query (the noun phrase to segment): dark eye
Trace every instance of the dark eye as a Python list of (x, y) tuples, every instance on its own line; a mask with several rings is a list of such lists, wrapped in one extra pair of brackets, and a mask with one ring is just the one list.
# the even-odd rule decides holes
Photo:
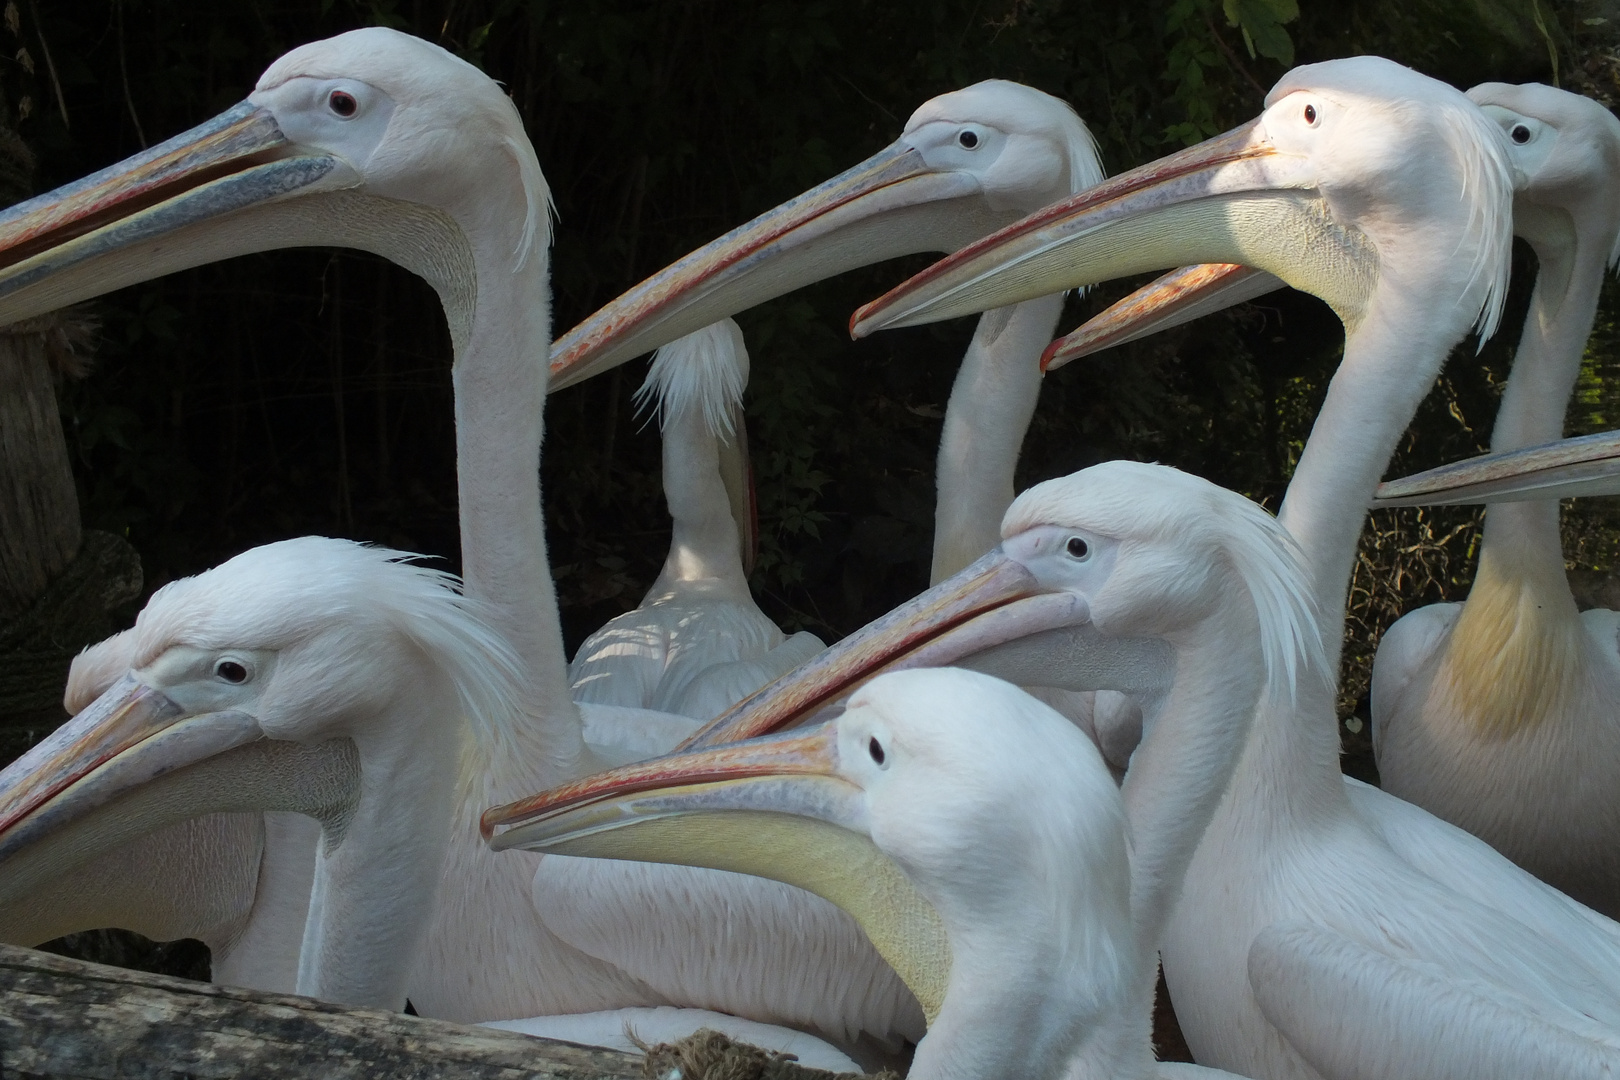
[(329, 107), (335, 115), (346, 119), (354, 116), (358, 110), (358, 102), (352, 94), (341, 90), (333, 90), (329, 96)]
[(1313, 126), (1317, 123), (1318, 116), (1316, 108), (1312, 103), (1305, 105), (1303, 113), (1306, 123)]
[(976, 148), (979, 144), (980, 140), (977, 134), (970, 130), (964, 130), (959, 133), (958, 142), (963, 148), (971, 150)]
[(1089, 546), (1083, 538), (1076, 536), (1068, 539), (1066, 546), (1067, 554), (1076, 559), (1085, 559), (1089, 554)]
[(1531, 137), (1531, 131), (1525, 124), (1517, 124), (1511, 129), (1510, 136), (1513, 142), (1521, 145), (1527, 143)]
[(248, 680), (249, 674), (244, 664), (234, 660), (224, 659), (217, 662), (214, 669), (216, 676), (231, 684), (241, 684)]
[(872, 737), (869, 741), (869, 753), (873, 761), (880, 766), (884, 764), (886, 757), (885, 752), (880, 742), (876, 737)]

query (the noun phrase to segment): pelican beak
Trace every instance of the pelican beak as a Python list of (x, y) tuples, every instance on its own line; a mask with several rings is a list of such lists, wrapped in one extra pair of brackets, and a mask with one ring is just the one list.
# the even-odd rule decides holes
[(1610, 431), (1513, 451), (1480, 456), (1380, 484), (1370, 504), (1372, 508), (1423, 505), (1483, 504), (1620, 494), (1620, 432)]
[[(0, 324), (7, 324), (131, 284), (242, 251), (241, 244), (224, 248), (200, 233), (199, 227), (245, 209), (314, 188), (323, 190), (359, 184), (355, 172), (334, 156), (307, 152), (288, 140), (268, 110), (245, 101), (193, 129), (93, 175), (0, 212)], [(252, 250), (285, 246), (267, 234)]]
[(920, 251), (947, 251), (1008, 222), (1012, 215), (993, 213), (978, 200), (972, 208), (945, 205), (979, 195), (979, 182), (964, 173), (932, 170), (909, 143), (898, 141), (868, 159), (689, 254), (624, 293), (556, 341), (551, 352), (551, 391), (573, 385), (723, 318), (803, 286), (853, 268)]
[(1053, 341), (1041, 355), (1042, 371), (1057, 369), (1071, 361), (1170, 329), (1286, 286), (1284, 282), (1268, 273), (1236, 263), (1198, 264), (1172, 271), (1130, 294), (1067, 335)]
[[(829, 648), (799, 668), (743, 700), (686, 739), (681, 750), (714, 747), (804, 724), (831, 710), (867, 681), (884, 672), (927, 667), (964, 666), (1026, 685), (1059, 685), (1071, 689), (1095, 689), (1121, 671), (1120, 658), (1140, 649), (1138, 639), (1113, 638), (1095, 631), (1085, 599), (1074, 593), (1045, 586), (1018, 560), (998, 549)], [(1074, 683), (1060, 682), (1053, 669), (1059, 666)]]
[[(838, 755), (835, 732), (825, 723), (800, 731), (781, 733), (735, 744), (673, 754), (608, 770), (525, 799), (487, 810), (481, 818), (481, 832), (494, 850), (517, 848), (552, 851), (578, 838), (617, 831), (639, 821), (693, 811), (746, 810), (798, 814), (859, 831), (860, 816), (851, 800), (859, 791), (837, 776)], [(806, 781), (787, 787), (781, 782), (789, 777)]]
[(1324, 298), (1350, 326), (1362, 317), (1377, 275), (1376, 249), (1362, 233), (1336, 225), (1316, 184), (1314, 167), (1307, 158), (1277, 150), (1260, 117), (1223, 135), (1122, 174), (1084, 192), (1051, 205), (943, 259), (856, 312), (849, 328), (856, 339), (881, 329), (935, 322), (1125, 276), (1193, 263), (1235, 263), (1267, 271), (1295, 287)]
[(190, 713), (158, 690), (127, 674), (75, 717), (0, 772), (0, 861), (57, 829), (153, 779), (264, 737), (256, 718), (241, 712)]
[(836, 725), (824, 722), (811, 728), (625, 766), (484, 813), (480, 827), (493, 848), (698, 866), (771, 878), (818, 894), (853, 915), (879, 951), (917, 996), (930, 1023), (943, 1000), (951, 962), (950, 946), (938, 913), (897, 866), (871, 842), (862, 789), (838, 774), (839, 755)]

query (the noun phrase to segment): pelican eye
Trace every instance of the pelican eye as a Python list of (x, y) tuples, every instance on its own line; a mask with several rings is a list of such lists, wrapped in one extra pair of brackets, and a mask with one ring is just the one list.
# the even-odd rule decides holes
[(979, 136), (974, 132), (970, 130), (964, 130), (959, 133), (958, 139), (959, 145), (965, 149), (971, 150), (976, 149), (980, 142)]
[(1314, 104), (1305, 104), (1303, 112), (1304, 120), (1309, 125), (1313, 127), (1318, 123), (1318, 113)]
[(221, 659), (214, 665), (214, 674), (225, 682), (238, 685), (246, 682), (249, 677), (249, 672), (246, 666), (238, 661), (230, 659)]
[(1510, 132), (1510, 136), (1513, 142), (1521, 145), (1527, 143), (1531, 138), (1531, 130), (1523, 123), (1514, 125)]
[(1069, 556), (1081, 561), (1089, 556), (1089, 546), (1085, 539), (1076, 535), (1069, 538), (1066, 544), (1066, 550)]
[(342, 90), (334, 90), (329, 94), (328, 105), (332, 112), (339, 117), (345, 119), (352, 118), (358, 111), (358, 102), (352, 94)]
[(886, 762), (886, 754), (882, 745), (875, 736), (870, 738), (868, 747), (870, 756), (875, 763), (881, 766)]

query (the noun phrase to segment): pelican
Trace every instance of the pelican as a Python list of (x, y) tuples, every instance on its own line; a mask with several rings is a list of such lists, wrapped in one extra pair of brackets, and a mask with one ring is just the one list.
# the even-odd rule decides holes
[[(329, 1000), (398, 1009), (430, 917), (451, 832), (459, 750), (476, 729), (509, 727), (520, 714), (522, 675), (515, 655), (487, 624), (488, 606), (459, 594), (451, 575), (402, 562), (416, 556), (317, 536), (254, 548), (201, 575), (168, 584), (154, 595), (118, 644), (133, 665), (97, 700), (29, 752), (42, 783), (10, 789), (0, 807), (0, 820), (33, 819), (7, 831), (0, 855), (23, 849), (28, 869), (14, 868), (7, 888), (27, 887), (18, 876), (50, 877), (54, 856), (82, 857), (59, 831), (48, 845), (30, 845), (28, 832), (54, 828), (50, 816), (89, 810), (68, 828), (104, 850), (155, 821), (180, 821), (198, 801), (217, 807), (222, 800), (255, 810), (271, 804), (316, 820), (321, 840), (313, 861), (313, 893), (298, 952), (297, 992)], [(857, 1068), (849, 1058), (808, 1035), (711, 1013), (667, 1007), (529, 1019), (500, 1027), (635, 1051), (623, 1027), (655, 1039), (679, 1038), (704, 1025), (844, 1071)], [(54, 766), (92, 749), (103, 774), (63, 772)], [(133, 799), (117, 800), (118, 792), (149, 780)], [(143, 822), (126, 821), (143, 806), (151, 809)], [(54, 798), (54, 810), (35, 814), (42, 800)]]
[[(553, 390), (573, 384), (699, 327), (823, 278), (905, 254), (951, 251), (1064, 195), (1092, 186), (1104, 176), (1093, 137), (1072, 108), (1057, 98), (1021, 84), (990, 80), (933, 98), (912, 113), (900, 138), (874, 156), (689, 254), (640, 283), (557, 340), (552, 351)], [(1016, 459), (1040, 391), (1039, 353), (1050, 339), (1061, 311), (1062, 295), (1053, 293), (983, 315), (954, 382), (941, 439), (932, 580), (949, 577), (997, 543), (1000, 518), (1013, 497)]]
[(751, 553), (754, 526), (741, 398), (747, 381), (749, 361), (740, 328), (728, 318), (660, 347), (638, 396), (641, 403), (654, 402), (663, 437), (663, 485), (673, 524), (669, 553), (660, 574), (637, 608), (612, 619), (582, 643), (568, 671), (575, 701), (640, 707), (707, 720), (826, 647), (822, 641), (806, 631), (787, 637), (753, 602), (744, 563)]
[[(999, 549), (935, 591), (990, 604), (1033, 589), (1041, 595), (1014, 619), (1060, 627), (1075, 647), (1062, 671), (1072, 689), (1114, 688), (1144, 693), (1149, 732), (1119, 793), (1097, 750), (1067, 720), (1010, 685), (967, 671), (895, 671), (858, 688), (841, 717), (816, 728), (634, 764), (486, 814), (485, 827), (497, 847), (526, 846), (605, 857), (674, 858), (768, 874), (820, 891), (856, 915), (925, 1005), (931, 1024), (914, 1060), (912, 1076), (1145, 1076), (1152, 1072), (1151, 1019), (1158, 928), (1198, 836), (1211, 816), (1262, 696), (1292, 697), (1295, 674), (1320, 665), (1321, 641), (1291, 537), (1255, 504), (1175, 469), (1131, 462), (1111, 462), (1034, 487), (1009, 508)], [(986, 630), (968, 623), (936, 642), (981, 642)], [(1048, 648), (1015, 644), (1024, 662), (1051, 663)], [(1005, 647), (986, 666), (1019, 674)], [(818, 827), (780, 825), (782, 813), (826, 823)], [(792, 845), (763, 842), (772, 829), (791, 829)], [(969, 643), (948, 657), (985, 665)]]
[[(1620, 764), (1620, 732), (1608, 703), (1620, 689), (1614, 612), (1578, 612), (1565, 578), (1556, 501), (1504, 502), (1509, 486), (1519, 486), (1509, 462), (1497, 458), (1381, 486), (1373, 505), (1431, 504), (1433, 490), (1449, 490), (1448, 502), (1489, 495), (1492, 501), (1470, 604), (1433, 604), (1402, 616), (1381, 638), (1372, 678), (1373, 737), (1384, 788), (1481, 837), (1524, 868), (1608, 916), (1620, 914), (1620, 867), (1607, 842), (1620, 808), (1606, 791)], [(1594, 101), (1547, 86), (1486, 83), (1468, 93), (1502, 127), (1519, 180), (1514, 205), (1515, 231), (1533, 244), (1542, 268), (1492, 436), (1499, 455), (1557, 440), (1597, 306), (1604, 271), (1620, 254), (1620, 122)], [(1190, 267), (1162, 278), (1049, 348), (1049, 361), (1062, 362), (1180, 322), (1282, 283), (1247, 266)], [(1551, 481), (1544, 451), (1530, 461), (1544, 489)]]
[[(829, 892), (863, 892), (849, 906), (876, 930), (909, 906), (934, 932), (923, 944), (949, 965), (940, 1006), (907, 1072), (915, 1080), (1021, 1077), (1038, 1080), (1075, 1076), (1196, 1078), (1232, 1075), (1153, 1061), (1148, 1016), (1132, 1006), (1143, 956), (1130, 932), (1128, 853), (1119, 790), (1095, 746), (1062, 715), (1006, 682), (963, 670), (941, 669), (885, 674), (858, 690), (841, 716), (788, 738), (772, 737), (670, 760), (662, 789), (591, 806), (590, 818), (611, 807), (621, 818), (608, 828), (627, 835), (652, 811), (700, 819), (715, 814), (797, 818), (789, 827), (814, 844), (832, 830), (850, 834), (834, 842), (858, 850), (881, 874)], [(589, 851), (565, 817), (546, 822), (547, 839), (529, 836), (522, 843), (547, 849)], [(623, 852), (637, 838), (615, 834), (606, 845)]]
[(477, 834), (480, 809), (600, 767), (667, 748), (694, 726), (689, 719), (641, 711), (609, 729), (614, 743), (589, 745), (569, 687), (553, 584), (547, 567), (537, 470), (549, 343), (549, 192), (515, 108), (495, 82), (434, 45), (376, 27), (297, 48), (271, 65), (248, 100), (203, 125), (105, 171), (0, 213), (0, 321), (9, 321), (155, 276), (236, 254), (289, 246), (338, 244), (373, 251), (423, 276), (441, 295), (456, 359), (453, 371), (463, 564), (468, 593), (487, 602), (495, 628), (517, 653), (524, 675), (523, 712), (499, 730), (478, 729), (461, 750), (451, 834), (425, 944), (406, 989), (423, 1015), (478, 1021), (678, 1003), (823, 1031), (847, 1041), (864, 1031), (888, 1039), (921, 1032), (921, 1010), (850, 919), (830, 903), (775, 883), (674, 867), (599, 867), (525, 854), (493, 855)]
[(170, 583), (154, 594), (125, 638), (132, 665), (104, 694), (20, 759), (18, 773), (32, 782), (8, 785), (0, 799), (0, 856), (8, 859), (7, 891), (14, 894), (53, 874), (55, 860), (80, 857), (80, 843), (109, 850), (147, 827), (181, 822), (200, 804), (211, 810), (295, 811), (318, 821), (322, 841), (314, 857), (311, 917), (298, 954), (297, 991), (339, 1002), (399, 1009), (429, 918), (452, 822), (456, 760), (468, 728), (505, 725), (517, 714), (521, 676), (517, 658), (482, 618), (481, 604), (458, 595), (448, 574), (401, 563), (412, 555), (308, 536), (252, 549), (201, 575)]
[[(1620, 773), (1620, 659), (1616, 636), (1620, 618), (1614, 611), (1578, 611), (1565, 577), (1557, 500), (1494, 504), (1487, 512), (1477, 574), (1466, 603), (1425, 606), (1404, 616), (1386, 631), (1379, 645), (1372, 680), (1373, 739), (1383, 788), (1475, 834), (1524, 868), (1607, 916), (1620, 915), (1620, 853), (1611, 841), (1620, 827), (1620, 803), (1612, 782)], [(1592, 100), (1542, 85), (1484, 84), (1468, 94), (1503, 126), (1525, 181), (1515, 194), (1514, 227), (1535, 249), (1541, 271), (1492, 436), (1493, 451), (1513, 450), (1558, 440), (1596, 311), (1605, 270), (1620, 256), (1620, 120)]]
[[(1272, 89), (1262, 116), (1226, 135), (1124, 174), (947, 258), (856, 314), (855, 330), (941, 318), (1126, 273), (1188, 264), (1243, 261), (1329, 300), (1347, 324), (1346, 350), (1279, 514), (1300, 545), (1315, 608), (1323, 615), (1322, 661), (1299, 674), (1295, 703), (1263, 703), (1231, 783), (1189, 863), (1181, 895), (1159, 939), (1165, 971), (1187, 1041), (1201, 1062), (1261, 1078), (1597, 1076), (1620, 1069), (1620, 926), (1539, 881), (1472, 836), (1408, 803), (1341, 776), (1333, 691), (1344, 597), (1364, 508), (1396, 442), (1451, 347), (1471, 329), (1494, 330), (1509, 265), (1512, 172), (1501, 130), (1460, 93), (1383, 59), (1364, 57), (1295, 68)], [(696, 736), (696, 745), (765, 732), (845, 693), (852, 679), (885, 665), (960, 662), (966, 650), (986, 656), (984, 671), (1016, 679), (1020, 666), (1001, 642), (1040, 629), (1021, 665), (1055, 671), (1095, 641), (1060, 633), (1074, 607), (986, 563), (825, 653), (800, 676), (791, 708), (769, 692)], [(1124, 793), (1133, 846), (1158, 833), (1148, 822), (1186, 797), (1178, 788), (1212, 768), (1190, 757), (1178, 773), (1151, 765), (1158, 732), (1150, 725), (1126, 775)], [(1232, 658), (1195, 690), (1177, 669), (1177, 691), (1216, 694), (1245, 662)], [(1133, 862), (1133, 918), (1141, 906)]]

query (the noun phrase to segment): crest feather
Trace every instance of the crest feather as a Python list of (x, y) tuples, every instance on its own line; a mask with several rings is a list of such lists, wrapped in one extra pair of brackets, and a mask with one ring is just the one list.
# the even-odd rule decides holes
[(151, 597), (133, 629), (132, 667), (143, 667), (171, 646), (281, 648), (340, 626), (354, 633), (395, 632), (434, 659), (453, 683), (468, 720), (482, 734), (499, 740), (520, 713), (524, 680), (517, 654), (493, 626), (490, 605), (461, 593), (459, 580), (448, 572), (409, 563), (423, 556), (344, 540), (310, 536), (255, 547), (202, 574), (168, 583)]
[(651, 408), (664, 428), (673, 417), (701, 412), (709, 432), (726, 441), (734, 435), (734, 413), (740, 409), (749, 374), (749, 361), (741, 329), (728, 317), (657, 349), (646, 379), (634, 396), (638, 411)]

